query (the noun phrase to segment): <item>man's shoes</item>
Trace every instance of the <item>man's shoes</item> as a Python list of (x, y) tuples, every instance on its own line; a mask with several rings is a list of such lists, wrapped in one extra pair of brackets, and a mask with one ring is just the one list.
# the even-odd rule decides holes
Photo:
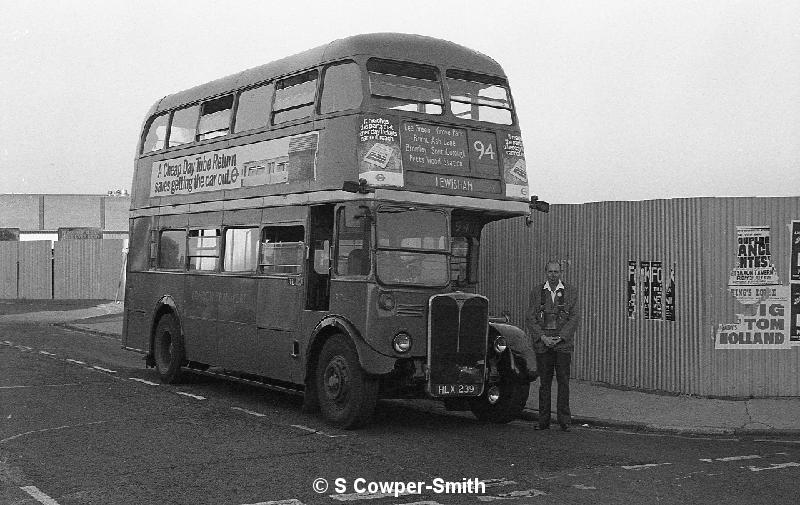
[(561, 425), (560, 423), (560, 427), (562, 431), (566, 432), (570, 431), (570, 426), (567, 424), (562, 423)]

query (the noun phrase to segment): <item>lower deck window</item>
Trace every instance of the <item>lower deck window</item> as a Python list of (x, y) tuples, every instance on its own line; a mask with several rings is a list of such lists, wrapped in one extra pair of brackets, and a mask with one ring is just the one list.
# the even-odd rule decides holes
[(219, 260), (219, 244), (221, 235), (219, 230), (214, 229), (189, 230), (188, 247), (188, 266), (189, 270), (206, 271), (216, 271)]
[(277, 226), (264, 228), (262, 235), (261, 250), (259, 266), (261, 272), (267, 274), (298, 274), (302, 272), (302, 266), (305, 259), (304, 228), (300, 226)]

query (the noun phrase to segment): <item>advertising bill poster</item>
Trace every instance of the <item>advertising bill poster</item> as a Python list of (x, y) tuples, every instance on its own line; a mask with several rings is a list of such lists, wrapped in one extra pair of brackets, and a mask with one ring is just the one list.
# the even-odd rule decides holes
[(661, 261), (652, 261), (650, 264), (650, 288), (649, 292), (650, 302), (650, 315), (649, 319), (657, 320), (661, 320), (663, 315), (663, 265)]
[(638, 302), (637, 291), (637, 261), (628, 261), (627, 297), (627, 317), (630, 319), (635, 319), (636, 315)]
[(770, 293), (748, 309), (748, 314), (736, 314), (736, 323), (720, 324), (717, 329), (715, 336), (715, 349), (785, 349), (791, 347), (789, 330), (790, 326), (790, 299), (789, 286), (777, 285), (768, 288)]
[[(777, 273), (772, 260), (770, 246), (770, 228), (766, 226), (737, 226), (737, 259), (736, 266), (730, 271), (729, 284), (730, 289), (739, 286), (757, 286), (776, 285), (780, 283)], [(741, 303), (750, 304), (754, 303), (758, 300), (742, 296), (741, 291), (738, 296), (736, 291), (732, 291), (734, 295)]]
[(791, 322), (790, 320), (791, 332), (790, 341), (793, 346), (800, 346), (800, 283), (792, 283), (791, 286)]
[(358, 145), (359, 179), (365, 179), (370, 186), (393, 186), (402, 187), (404, 183), (402, 159), (400, 148), (400, 140), (398, 118), (391, 117), (366, 116), (358, 127), (359, 140)]
[(675, 321), (675, 298), (676, 294), (675, 289), (675, 275), (676, 265), (673, 263), (670, 268), (670, 273), (664, 301), (664, 315), (666, 321)]
[(246, 145), (231, 147), (214, 151), (157, 161), (152, 163), (150, 197), (165, 197), (203, 192), (234, 189), (244, 187), (301, 182), (315, 179), (315, 168), (318, 132), (311, 132), (306, 134), (284, 137)]
[(640, 283), (642, 306), (642, 315), (643, 319), (650, 319), (650, 263), (649, 261), (641, 261), (639, 264), (639, 269), (640, 273), (639, 277)]
[(790, 262), (791, 282), (800, 282), (800, 221), (794, 220), (791, 224), (791, 255)]
[(526, 165), (522, 140), (520, 135), (507, 133), (503, 141), (503, 147), (504, 155), (503, 159), (504, 169), (504, 175), (506, 186), (506, 196), (528, 200), (528, 185)]

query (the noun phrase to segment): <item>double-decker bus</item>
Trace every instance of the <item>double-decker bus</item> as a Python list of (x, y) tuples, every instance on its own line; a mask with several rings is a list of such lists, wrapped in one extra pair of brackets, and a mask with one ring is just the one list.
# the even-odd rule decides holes
[(140, 137), (133, 180), (123, 334), (123, 347), (145, 353), (147, 366), (154, 366), (163, 382), (176, 382), (187, 369), (233, 374), (304, 394), (304, 410), (320, 410), (330, 424), (354, 429), (369, 420), (378, 397), (430, 397), (444, 400), (450, 409), (472, 410), (479, 419), (505, 423), (520, 413), (528, 396), (529, 382), (521, 354), (511, 348), (525, 333), (489, 317), (487, 299), (476, 293), (481, 229), (490, 221), (528, 215), (538, 202), (530, 197), (520, 132), (504, 70), (491, 58), (451, 42), (406, 34), (365, 34), (342, 39), (302, 53), (164, 97), (147, 114)]

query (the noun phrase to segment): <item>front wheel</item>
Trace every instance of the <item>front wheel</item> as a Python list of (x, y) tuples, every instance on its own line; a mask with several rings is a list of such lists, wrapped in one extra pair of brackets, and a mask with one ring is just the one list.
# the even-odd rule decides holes
[(340, 334), (333, 336), (326, 341), (320, 353), (316, 371), (316, 388), (321, 412), (330, 423), (344, 429), (354, 429), (367, 423), (373, 414), (377, 398), (378, 386), (377, 380), (368, 376), (360, 366), (357, 354), (353, 346), (345, 336)]
[[(483, 422), (502, 423), (507, 423), (520, 416), (529, 396), (530, 386), (529, 382), (521, 382), (503, 378), (499, 383), (486, 384), (482, 395), (470, 399), (470, 408), (477, 419)], [(499, 397), (493, 397), (499, 392)]]
[(168, 313), (161, 316), (156, 327), (153, 343), (153, 356), (161, 381), (165, 383), (176, 383), (180, 380), (181, 372), (181, 368), (185, 359), (185, 354), (183, 340), (177, 318), (172, 314)]

